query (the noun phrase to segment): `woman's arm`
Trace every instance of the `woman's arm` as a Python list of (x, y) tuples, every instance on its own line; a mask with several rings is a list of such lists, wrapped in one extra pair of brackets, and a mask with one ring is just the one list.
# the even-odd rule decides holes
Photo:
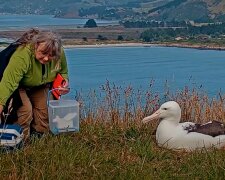
[(24, 75), (27, 71), (29, 67), (29, 56), (27, 53), (26, 49), (23, 49), (19, 48), (19, 50), (17, 49), (12, 56), (5, 70), (2, 78), (0, 82), (0, 104), (4, 106), (8, 99), (12, 94), (18, 87), (20, 82)]

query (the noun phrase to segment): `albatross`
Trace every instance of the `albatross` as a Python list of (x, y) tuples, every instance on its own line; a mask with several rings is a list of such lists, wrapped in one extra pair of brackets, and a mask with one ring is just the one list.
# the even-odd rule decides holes
[(225, 146), (225, 125), (218, 121), (211, 121), (207, 123), (203, 124), (199, 124), (191, 122), (186, 122), (180, 123), (181, 115), (181, 109), (178, 103), (174, 101), (169, 101), (163, 104), (156, 112), (149, 116), (144, 118), (142, 121), (144, 123), (150, 122), (152, 120), (156, 119), (160, 119), (160, 122), (157, 128), (156, 133), (156, 140), (158, 145), (167, 149), (191, 151), (204, 148), (221, 148)]

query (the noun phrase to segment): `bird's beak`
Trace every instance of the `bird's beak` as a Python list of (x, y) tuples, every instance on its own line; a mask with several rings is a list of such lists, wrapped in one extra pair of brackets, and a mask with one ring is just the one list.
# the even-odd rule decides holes
[(147, 123), (148, 122), (158, 118), (160, 114), (160, 110), (157, 110), (156, 112), (149, 116), (145, 117), (142, 121), (143, 123)]

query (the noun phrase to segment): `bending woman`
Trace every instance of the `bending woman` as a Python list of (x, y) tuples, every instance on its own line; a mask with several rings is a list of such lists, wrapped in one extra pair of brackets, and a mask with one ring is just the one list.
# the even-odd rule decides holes
[(48, 31), (40, 31), (35, 29), (31, 29), (23, 34), (17, 41), (19, 46), (13, 54), (4, 72), (0, 85), (0, 114), (1, 114), (8, 99), (16, 89), (19, 89), (19, 94), (22, 101), (22, 106), (17, 111), (18, 118), (16, 122), (22, 126), (25, 138), (26, 140), (30, 134), (30, 128), (39, 133), (44, 133), (49, 131), (47, 104), (47, 93), (58, 72), (65, 78), (66, 82), (60, 92), (61, 94), (65, 94), (69, 92), (68, 85), (69, 87), (67, 63), (64, 51), (61, 44), (61, 39), (52, 32)]

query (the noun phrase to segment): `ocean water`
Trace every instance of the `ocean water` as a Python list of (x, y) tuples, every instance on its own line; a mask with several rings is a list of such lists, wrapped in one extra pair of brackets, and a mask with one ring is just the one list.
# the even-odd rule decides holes
[(66, 49), (66, 54), (68, 61), (70, 78), (70, 82), (72, 93), (81, 91), (85, 93), (92, 89), (93, 90), (100, 91), (102, 85), (105, 85), (107, 81), (117, 86), (126, 87), (130, 86), (136, 89), (148, 90), (149, 86), (153, 83), (152, 89), (159, 94), (163, 94), (168, 89), (172, 92), (176, 92), (182, 90), (186, 85), (190, 88), (195, 88), (198, 90), (203, 91), (212, 97), (217, 96), (219, 92), (225, 93), (225, 51), (207, 50), (203, 50), (186, 48), (164, 47), (159, 47), (153, 46), (151, 47), (119, 47), (85, 48), (74, 48)]
[[(86, 22), (89, 19), (71, 19), (59, 18), (55, 18), (51, 15), (0, 15), (0, 30), (21, 30), (33, 27), (49, 28), (47, 29), (63, 26), (63, 28), (75, 28), (78, 26), (83, 27), (83, 26)], [(118, 24), (118, 21), (112, 21), (96, 19), (97, 20), (95, 20), (98, 26), (100, 26), (110, 24)]]

